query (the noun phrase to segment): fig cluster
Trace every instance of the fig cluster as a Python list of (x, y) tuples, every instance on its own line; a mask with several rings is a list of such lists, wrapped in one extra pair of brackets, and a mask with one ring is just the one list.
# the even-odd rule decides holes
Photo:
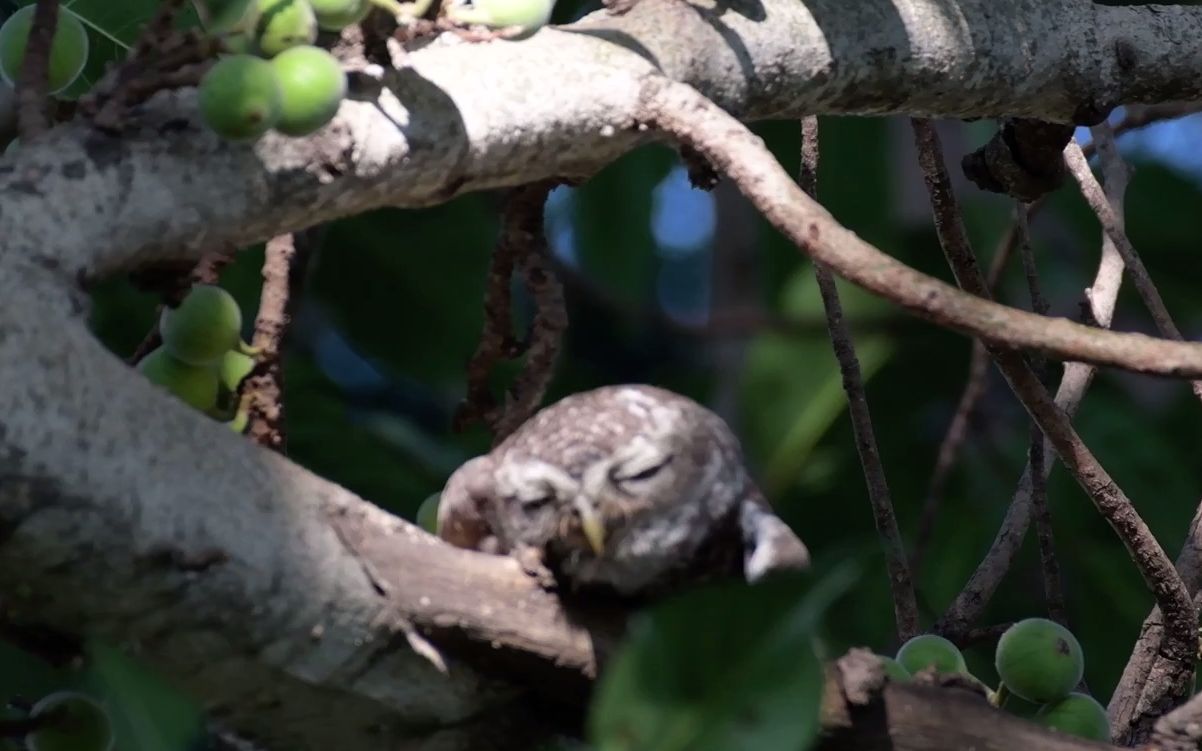
[[(19, 716), (12, 714), (16, 707), (10, 704), (5, 720), (22, 720), (20, 735), (9, 736), (14, 742), (21, 740), (28, 751), (111, 751), (114, 747), (114, 735), (107, 711), (99, 702), (84, 694), (73, 691), (59, 691), (46, 696), (27, 710), (21, 710)], [(0, 737), (0, 748), (8, 746)]]
[[(991, 693), (994, 703), (1005, 711), (1068, 734), (1102, 742), (1110, 742), (1107, 712), (1097, 700), (1076, 690), (1085, 671), (1083, 650), (1075, 636), (1064, 626), (1045, 618), (1029, 618), (1013, 624), (1000, 638), (995, 653), (995, 664), (1000, 681), (997, 691)], [(892, 681), (905, 682), (921, 671), (930, 670), (939, 673), (960, 673), (970, 676), (963, 654), (951, 641), (934, 634), (922, 634), (907, 641), (898, 651), (895, 658), (879, 655), (885, 675)]]
[[(47, 93), (52, 94), (60, 93), (78, 79), (86, 64), (89, 53), (89, 39), (84, 25), (76, 14), (66, 6), (60, 7), (49, 56)], [(19, 8), (0, 25), (0, 77), (14, 87), (19, 78), (25, 55), (26, 46), (32, 25), (35, 6), (31, 4)]]
[(1030, 713), (1035, 706), (1033, 721), (1069, 734), (1104, 742), (1110, 741), (1109, 723), (1105, 709), (1093, 697), (1074, 691), (1081, 681), (1084, 670), (1084, 654), (1079, 642), (1069, 629), (1053, 621), (1042, 618), (1029, 618), (1014, 624), (1000, 637), (995, 654), (995, 665), (999, 676), (998, 703), (1006, 710), (1013, 704), (1017, 713)]
[[(226, 416), (233, 408), (241, 382), (253, 371), (255, 350), (241, 340), (242, 312), (235, 299), (226, 290), (214, 285), (195, 285), (176, 307), (164, 309), (158, 324), (162, 344), (139, 361), (137, 368), (150, 380), (192, 407), (215, 417)], [(244, 426), (245, 415), (234, 415), (231, 426), (240, 432)]]
[(330, 52), (315, 45), (319, 29), (335, 31), (363, 19), (371, 7), (371, 0), (238, 0), (210, 21), (210, 31), (221, 39), (226, 51), (204, 76), (199, 86), (198, 101), (201, 117), (214, 132), (231, 141), (252, 141), (272, 130), (295, 138), (316, 132), (332, 120), (347, 92), (347, 78), (339, 62)]

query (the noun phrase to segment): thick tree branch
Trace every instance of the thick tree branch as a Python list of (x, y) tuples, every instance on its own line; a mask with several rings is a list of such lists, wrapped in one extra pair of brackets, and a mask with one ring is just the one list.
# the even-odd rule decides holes
[[(215, 720), (278, 749), (373, 748), (387, 738), (394, 748), (469, 749), (498, 747), (493, 713), (512, 700), (528, 706), (511, 685), (485, 676), (509, 676), (514, 669), (543, 676), (541, 684), (565, 696), (579, 696), (595, 671), (597, 647), (581, 616), (570, 616), (511, 560), (455, 549), (253, 444), (152, 386), (103, 348), (86, 329), (77, 295), (73, 306), (45, 307), (43, 300), (68, 297), (55, 274), (35, 265), (11, 263), (0, 277), (0, 378), (6, 385), (0, 407), (0, 582), (8, 619), (85, 632), (133, 650), (206, 705)], [(444, 674), (408, 644), (427, 638), (443, 651), (450, 671)], [(482, 673), (459, 660), (460, 642), (482, 645), (494, 658), (472, 662)]]
[[(646, 139), (634, 126), (641, 76), (653, 70), (691, 85), (740, 118), (750, 120), (818, 113), (915, 113), (961, 117), (1022, 116), (1057, 122), (1089, 120), (1117, 103), (1202, 99), (1202, 8), (1106, 6), (1082, 0), (900, 0), (888, 3), (845, 3), (834, 0), (739, 0), (718, 10), (684, 2), (641, 3), (625, 16), (596, 14), (563, 30), (544, 30), (527, 41), (469, 44), (447, 37), (404, 56), (400, 70), (355, 74), (353, 92), (333, 126), (306, 140), (267, 137), (253, 148), (223, 143), (196, 121), (194, 89), (159, 93), (121, 141), (101, 135), (82, 122), (60, 128), (40, 146), (31, 145), (0, 173), (0, 193), (7, 208), (0, 221), (6, 249), (47, 255), (70, 272), (102, 273), (153, 256), (194, 255), (196, 248), (220, 240), (242, 246), (372, 207), (437, 203), (459, 193), (562, 176), (586, 176)], [(168, 204), (172, 195), (189, 195), (187, 211)], [(33, 194), (19, 188), (32, 181), (39, 185)]]

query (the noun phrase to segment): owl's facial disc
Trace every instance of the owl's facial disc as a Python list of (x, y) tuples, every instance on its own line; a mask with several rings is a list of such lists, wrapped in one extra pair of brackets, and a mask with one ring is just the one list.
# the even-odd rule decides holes
[(573, 506), (579, 518), (581, 529), (591, 549), (596, 556), (601, 557), (604, 553), (605, 548), (606, 530), (605, 523), (590, 497), (584, 494), (577, 494), (573, 500)]

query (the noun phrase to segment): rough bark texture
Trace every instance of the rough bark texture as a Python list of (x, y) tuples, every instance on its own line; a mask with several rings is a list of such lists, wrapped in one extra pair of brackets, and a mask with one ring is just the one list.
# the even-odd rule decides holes
[[(80, 122), (59, 126), (0, 161), (0, 528), (0, 595), (10, 617), (105, 637), (148, 660), (206, 705), (214, 719), (272, 749), (457, 749), (530, 748), (535, 702), (512, 677), (523, 674), (576, 706), (619, 624), (605, 614), (569, 614), (510, 560), (457, 551), (202, 417), (139, 378), (88, 334), (81, 282), (150, 262), (196, 260), (208, 248), (251, 243), (379, 206), (429, 206), (465, 192), (556, 177), (584, 177), (651, 137), (636, 125), (645, 78), (652, 70), (690, 84), (743, 121), (831, 113), (1033, 118), (1056, 122), (1094, 122), (1114, 104), (1202, 99), (1202, 7), (1106, 7), (1082, 0), (736, 0), (728, 2), (645, 0), (624, 16), (598, 15), (520, 43), (467, 44), (448, 36), (402, 56), (395, 71), (368, 67), (353, 76), (352, 94), (331, 127), (308, 139), (268, 137), (251, 146), (225, 144), (198, 123), (193, 89), (158, 95), (119, 137)], [(893, 748), (989, 748), (971, 711), (923, 689), (885, 691), (887, 733), (912, 739)], [(1202, 363), (1198, 345), (1160, 344), (1159, 373)], [(1075, 749), (1009, 724), (999, 727), (1008, 748)], [(934, 306), (954, 289), (930, 286)]]

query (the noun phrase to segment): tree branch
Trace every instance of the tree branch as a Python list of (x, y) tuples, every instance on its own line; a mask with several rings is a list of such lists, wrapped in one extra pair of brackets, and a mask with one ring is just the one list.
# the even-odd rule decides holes
[[(62, 127), (40, 145), (29, 144), (0, 174), (0, 195), (11, 210), (0, 216), (0, 234), (9, 250), (49, 255), (70, 273), (104, 274), (151, 257), (194, 256), (198, 248), (219, 240), (241, 247), (343, 216), (388, 205), (426, 206), (462, 193), (553, 178), (587, 176), (648, 138), (634, 126), (640, 77), (653, 70), (691, 85), (740, 118), (753, 120), (819, 113), (920, 113), (956, 117), (1022, 116), (1066, 123), (1114, 104), (1201, 99), (1202, 7), (1107, 6), (1080, 0), (950, 0), (946, 3), (906, 0), (885, 4), (766, 0), (718, 14), (686, 3), (641, 3), (625, 16), (598, 13), (564, 29), (548, 29), (523, 42), (438, 43), (411, 50), (397, 70), (354, 72), (352, 93), (332, 126), (308, 139), (268, 136), (253, 147), (224, 143), (197, 121), (194, 89), (160, 92), (139, 111), (137, 148), (96, 132), (84, 121)], [(186, 194), (190, 200), (187, 212), (167, 205), (168, 196)], [(18, 186), (36, 178), (40, 190), (33, 196)], [(562, 83), (589, 80), (587, 90)]]
[[(1045, 466), (1049, 458), (1045, 451), (1045, 436), (1038, 426), (1032, 422), (1028, 454), (1032, 489), (1031, 496), (1032, 509), (1036, 530), (1046, 607), (1051, 619), (1065, 626), (1069, 625), (1058, 560), (1055, 553), (1054, 536), (1048, 504)], [(1015, 211), (1021, 258), (1027, 280), (1033, 311), (1042, 314), (1047, 314), (1050, 305), (1040, 289), (1038, 270), (1031, 244), (1027, 205), (1019, 203)], [(1041, 383), (1046, 381), (1046, 363), (1040, 362), (1031, 363)]]
[[(1048, 438), (1067, 470), (1088, 496), (1122, 542), (1168, 621), (1162, 648), (1167, 670), (1159, 677), (1166, 696), (1180, 698), (1189, 692), (1197, 646), (1197, 611), (1186, 585), (1133, 505), (1076, 434), (1066, 414), (1056, 405), (1020, 353), (990, 346), (990, 354), (1033, 421)], [(914, 120), (920, 158), (932, 200), (940, 240), (958, 283), (966, 290), (985, 297), (989, 294), (968, 240), (944, 165), (938, 139), (929, 121)]]
[[(814, 270), (828, 323), (829, 334), (842, 377), (855, 438), (876, 528), (886, 561), (898, 638), (902, 643), (919, 633), (918, 611), (914, 588), (875, 435), (859, 362), (844, 316), (834, 275), (820, 263), (814, 263)], [(801, 121), (802, 143), (800, 185), (809, 197), (816, 200), (819, 153), (818, 119), (811, 115)]]
[[(958, 459), (960, 451), (967, 439), (971, 420), (987, 386), (989, 358), (981, 339), (973, 339), (966, 382), (946, 432), (937, 452), (937, 457), (919, 519), (911, 565), (916, 579), (925, 561), (947, 480)], [(993, 256), (987, 275), (987, 285), (991, 291), (995, 288), (1005, 266), (1018, 244), (1019, 233), (1016, 223), (1011, 224)]]
[[(989, 550), (958, 595), (948, 607), (941, 619), (943, 629), (952, 635), (963, 632), (979, 619), (1018, 553), (1029, 526), (1033, 512), (1034, 472), (1029, 462), (1024, 469), (1001, 526)], [(1093, 283), (1084, 291), (1083, 318), (1103, 328), (1110, 326), (1123, 276), (1123, 260), (1108, 237), (1103, 239), (1099, 265)], [(1096, 367), (1085, 363), (1071, 362), (1066, 364), (1055, 397), (1055, 403), (1069, 419), (1075, 414), (1096, 373)], [(1126, 189), (1128, 174), (1124, 170), (1108, 173), (1106, 191), (1112, 203), (1120, 205)], [(1051, 470), (1052, 462), (1044, 461), (1043, 474), (1045, 481)], [(1050, 445), (1045, 441), (1044, 457), (1051, 455)]]
[(16, 87), (18, 114), (18, 126), (20, 137), (27, 142), (50, 128), (48, 110), (49, 67), (52, 44), (60, 15), (59, 0), (37, 0), (28, 36), (23, 60)]
[[(1109, 203), (1103, 190), (1089, 166), (1079, 144), (1073, 139), (1064, 150), (1064, 160), (1087, 202), (1098, 218), (1106, 235), (1123, 258), (1127, 273), (1152, 317), (1158, 331), (1166, 338), (1181, 341), (1185, 339), (1173, 320), (1140, 256), (1126, 235), (1123, 226), (1123, 221)], [(1108, 127), (1094, 128), (1095, 140), (1112, 140), (1113, 136)], [(1202, 380), (1194, 380), (1191, 384), (1194, 394), (1202, 400)], [(1103, 149), (1101, 153), (1103, 159), (1112, 158), (1107, 151)]]
[(286, 452), (286, 439), (283, 370), (284, 347), (292, 316), (296, 308), (308, 265), (317, 244), (320, 228), (302, 233), (280, 235), (267, 241), (262, 272), (263, 282), (251, 345), (259, 350), (254, 369), (244, 382), (240, 394), (240, 402), (247, 416), (246, 434), (258, 444), (275, 451)]

